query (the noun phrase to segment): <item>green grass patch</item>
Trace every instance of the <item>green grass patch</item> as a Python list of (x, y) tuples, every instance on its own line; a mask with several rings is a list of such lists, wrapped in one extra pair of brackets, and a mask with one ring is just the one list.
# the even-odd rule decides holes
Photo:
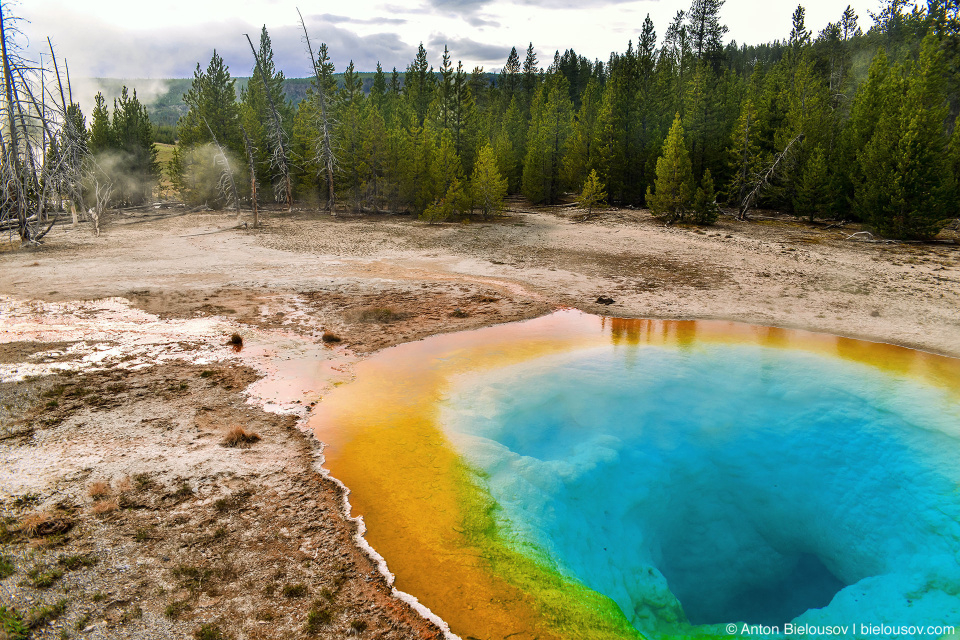
[(177, 620), (192, 609), (192, 606), (186, 600), (179, 600), (169, 603), (164, 610), (164, 614), (168, 619)]
[(282, 596), (289, 598), (300, 598), (306, 596), (308, 592), (307, 585), (300, 583), (294, 584), (287, 584), (282, 587)]
[(54, 585), (57, 581), (61, 579), (64, 573), (61, 569), (42, 567), (35, 567), (27, 573), (28, 579), (26, 583), (37, 589), (47, 589)]
[(7, 640), (28, 640), (30, 632), (24, 621), (23, 616), (16, 608), (8, 608), (4, 605), (0, 605), (0, 629)]
[(74, 570), (82, 568), (88, 568), (97, 564), (99, 560), (96, 556), (90, 555), (72, 555), (68, 556), (63, 556), (58, 559), (58, 564), (68, 570)]
[(12, 558), (7, 556), (0, 556), (0, 579), (6, 578), (14, 574), (16, 571), (15, 565)]

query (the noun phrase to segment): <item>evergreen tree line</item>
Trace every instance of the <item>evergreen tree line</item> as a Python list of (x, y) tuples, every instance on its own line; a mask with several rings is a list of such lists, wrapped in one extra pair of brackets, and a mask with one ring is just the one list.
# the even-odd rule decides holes
[(96, 191), (94, 183), (109, 184), (111, 193), (109, 203), (116, 206), (138, 205), (150, 200), (162, 170), (157, 160), (157, 151), (154, 144), (154, 131), (145, 106), (139, 101), (135, 89), (131, 95), (125, 85), (118, 99), (114, 100), (112, 117), (101, 92), (96, 95), (89, 132), (84, 141), (89, 155), (84, 192)]
[[(351, 61), (337, 83), (325, 44), (316, 51), (316, 75), (304, 100), (293, 106), (283, 98), (284, 73), (275, 68), (269, 36), (264, 26), (250, 82), (237, 100), (230, 72), (216, 52), (205, 71), (197, 64), (192, 87), (183, 99), (190, 109), (177, 125), (177, 146), (171, 168), (172, 179), (186, 200), (226, 203), (231, 198), (222, 187), (228, 164), (245, 199), (258, 184), (258, 197), (338, 204), (362, 211), (408, 211), (431, 220), (498, 211), (504, 194), (521, 194), (535, 203), (556, 203), (567, 194), (589, 188), (619, 205), (646, 206), (668, 219), (715, 220), (719, 201), (738, 208), (771, 207), (813, 220), (824, 217), (863, 220), (888, 237), (925, 238), (935, 235), (947, 218), (956, 216), (960, 175), (960, 132), (955, 125), (960, 104), (960, 35), (956, 4), (937, 0), (907, 12), (905, 0), (889, 0), (865, 34), (850, 7), (815, 37), (806, 27), (803, 6), (796, 8), (789, 38), (760, 46), (723, 45), (724, 28), (718, 16), (724, 0), (695, 0), (688, 11), (679, 11), (660, 39), (648, 16), (637, 41), (605, 62), (591, 61), (568, 49), (543, 68), (531, 44), (522, 60), (515, 47), (492, 83), (482, 69), (465, 70), (445, 49), (435, 71), (422, 44), (406, 70), (386, 72), (378, 65), (368, 92)], [(330, 150), (335, 160), (328, 168), (323, 150)], [(211, 160), (210, 144), (218, 150), (218, 163)]]

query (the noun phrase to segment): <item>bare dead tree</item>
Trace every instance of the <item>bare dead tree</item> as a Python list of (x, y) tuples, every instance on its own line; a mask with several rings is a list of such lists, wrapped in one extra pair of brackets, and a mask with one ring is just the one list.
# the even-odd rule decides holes
[(758, 174), (757, 179), (752, 189), (742, 200), (736, 220), (745, 220), (749, 210), (753, 205), (757, 197), (767, 188), (768, 188), (775, 177), (778, 169), (782, 163), (789, 155), (794, 144), (803, 140), (804, 134), (801, 133), (792, 139), (780, 153), (776, 154), (771, 164), (765, 169)]
[(269, 108), (272, 116), (267, 124), (268, 138), (272, 144), (271, 165), (274, 169), (279, 171), (285, 193), (288, 211), (292, 211), (292, 187), (287, 138), (286, 132), (283, 128), (281, 119), (270, 91), (270, 86), (264, 70), (262, 62), (256, 51), (248, 34), (244, 34), (250, 46), (255, 59), (256, 67), (261, 79)]
[(240, 210), (240, 204), (238, 192), (233, 175), (233, 170), (225, 151), (218, 141), (212, 129), (206, 119), (201, 116), (210, 134), (214, 144), (218, 150), (216, 161), (221, 167), (221, 173), (217, 185), (218, 189), (226, 201), (232, 196), (235, 210), (239, 216)]
[(297, 9), (301, 25), (304, 31), (305, 41), (314, 71), (317, 90), (316, 94), (320, 109), (320, 115), (318, 126), (321, 134), (318, 140), (316, 159), (320, 165), (325, 168), (328, 189), (327, 210), (334, 212), (335, 201), (334, 190), (334, 175), (336, 160), (333, 144), (332, 131), (334, 124), (328, 113), (324, 88), (323, 71), (320, 63), (314, 54), (307, 29), (300, 10)]
[[(22, 57), (16, 37), (20, 34), (16, 17), (10, 15), (8, 5), (0, 3), (0, 54), (2, 58), (2, 92), (0, 102), (0, 229), (16, 229), (23, 243), (37, 243), (48, 233), (59, 217), (56, 213), (63, 208), (63, 194), (67, 194), (75, 211), (77, 202), (82, 203), (82, 193), (80, 169), (86, 151), (82, 135), (77, 126), (78, 106), (65, 100), (59, 67), (51, 44), (51, 70)], [(49, 216), (47, 206), (51, 195), (57, 195), (53, 215)], [(59, 89), (57, 93), (46, 83), (51, 76), (56, 76)]]
[(94, 191), (95, 205), (89, 212), (94, 228), (95, 233), (99, 238), (100, 232), (100, 222), (112, 195), (113, 189), (112, 183), (101, 183), (98, 178), (94, 178)]
[(250, 175), (251, 189), (251, 197), (252, 209), (254, 218), (252, 227), (257, 228), (259, 225), (259, 221), (257, 195), (257, 186), (253, 147), (245, 128), (241, 125), (241, 132), (243, 136), (245, 148), (247, 155)]

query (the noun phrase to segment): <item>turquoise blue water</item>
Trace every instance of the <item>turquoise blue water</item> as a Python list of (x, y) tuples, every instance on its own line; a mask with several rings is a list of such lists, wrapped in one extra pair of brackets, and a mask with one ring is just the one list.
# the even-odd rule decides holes
[(441, 423), (499, 506), (499, 526), (514, 545), (616, 601), (635, 627), (648, 633), (687, 632), (691, 625), (760, 624), (832, 624), (960, 625), (960, 405), (946, 392), (863, 365), (798, 351), (749, 346), (708, 345), (690, 348), (614, 347), (587, 350), (461, 378), (443, 403)]

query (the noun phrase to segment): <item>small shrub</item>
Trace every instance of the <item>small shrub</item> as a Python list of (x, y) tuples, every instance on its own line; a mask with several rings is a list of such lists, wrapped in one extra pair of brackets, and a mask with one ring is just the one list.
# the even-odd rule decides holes
[(367, 622), (359, 619), (355, 619), (350, 622), (351, 629), (358, 633), (362, 633), (368, 627)]
[(148, 473), (133, 474), (132, 479), (138, 490), (143, 491), (149, 490), (155, 486), (155, 482)]
[(181, 481), (177, 489), (173, 494), (176, 498), (181, 499), (185, 499), (190, 497), (194, 495), (194, 491), (187, 481)]
[(88, 496), (95, 499), (104, 497), (110, 494), (111, 489), (109, 483), (105, 481), (95, 481), (88, 486)]
[(73, 522), (69, 518), (54, 516), (46, 512), (39, 512), (26, 515), (20, 522), (19, 530), (30, 538), (44, 537), (64, 533), (73, 526)]
[(50, 569), (38, 566), (27, 572), (28, 579), (27, 583), (31, 586), (37, 589), (46, 589), (54, 585), (62, 577), (64, 572), (60, 569)]
[(202, 378), (208, 378), (212, 377), (216, 374), (216, 370), (203, 370), (200, 374), (201, 379)]
[(118, 500), (113, 498), (100, 500), (94, 503), (91, 509), (91, 512), (96, 515), (103, 515), (117, 511), (120, 507)]
[(305, 627), (305, 631), (309, 633), (315, 633), (319, 631), (322, 626), (330, 624), (333, 619), (333, 615), (331, 611), (323, 606), (319, 603), (314, 603), (307, 615), (307, 619)]
[(295, 584), (287, 584), (283, 586), (282, 593), (284, 597), (291, 598), (300, 598), (306, 596), (308, 592), (306, 585), (301, 583)]
[(69, 570), (75, 570), (84, 567), (91, 567), (97, 564), (99, 560), (96, 556), (90, 555), (72, 555), (68, 556), (63, 556), (58, 559), (58, 564)]
[(262, 608), (257, 611), (255, 615), (255, 619), (259, 621), (271, 621), (276, 618), (276, 614), (273, 609), (266, 608)]
[(4, 605), (0, 605), (0, 632), (2, 632), (7, 640), (27, 640), (30, 635), (30, 630), (24, 623), (22, 614), (16, 608), (8, 608)]
[(275, 594), (276, 590), (276, 585), (272, 583), (268, 583), (264, 588), (264, 593), (266, 596), (271, 597)]
[(230, 429), (221, 444), (225, 447), (238, 448), (245, 448), (250, 446), (261, 439), (259, 435), (254, 432), (249, 431), (240, 425), (233, 425)]
[(92, 612), (86, 612), (76, 621), (74, 627), (77, 631), (81, 631), (85, 629), (89, 624), (92, 619)]
[(152, 539), (151, 530), (147, 528), (138, 528), (135, 533), (135, 540), (138, 542), (143, 542)]
[(321, 338), (322, 342), (327, 343), (337, 343), (343, 341), (340, 337), (332, 332), (324, 331)]
[(179, 581), (182, 586), (191, 590), (199, 590), (205, 581), (209, 579), (213, 574), (212, 570), (180, 564), (172, 570), (173, 576)]
[(453, 312), (450, 313), (450, 317), (457, 318), (464, 318), (469, 317), (469, 313), (457, 307)]
[(52, 410), (50, 409), (55, 409), (59, 407), (59, 402), (56, 400), (49, 400), (45, 405), (45, 409)]
[(235, 348), (242, 347), (243, 343), (243, 337), (238, 333), (233, 333), (228, 340), (228, 344)]
[(143, 618), (143, 612), (142, 608), (138, 605), (134, 605), (123, 613), (121, 620), (122, 623), (127, 623)]
[(0, 556), (0, 579), (6, 578), (14, 574), (16, 571), (15, 565), (12, 558), (5, 556)]
[(194, 631), (193, 636), (195, 640), (226, 640), (227, 637), (217, 624), (213, 623), (206, 623)]
[(358, 318), (360, 322), (369, 323), (388, 323), (402, 319), (404, 315), (396, 312), (389, 308), (369, 308), (361, 311)]
[(164, 610), (164, 615), (171, 620), (177, 620), (184, 614), (188, 612), (192, 609), (191, 605), (185, 600), (178, 600), (170, 603)]
[(27, 617), (27, 626), (32, 629), (36, 629), (62, 616), (66, 609), (68, 602), (66, 599), (61, 599), (55, 604), (41, 606), (31, 611)]
[(106, 599), (106, 594), (105, 594), (101, 592), (97, 592), (92, 595), (91, 600), (94, 602), (100, 602)]
[(17, 497), (12, 501), (15, 508), (23, 508), (38, 504), (41, 500), (41, 495), (34, 493), (27, 493)]

